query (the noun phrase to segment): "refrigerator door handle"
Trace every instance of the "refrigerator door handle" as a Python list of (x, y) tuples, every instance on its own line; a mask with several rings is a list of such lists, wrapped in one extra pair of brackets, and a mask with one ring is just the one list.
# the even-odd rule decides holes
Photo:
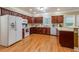
[(16, 20), (15, 23), (15, 32), (17, 30), (16, 27)]

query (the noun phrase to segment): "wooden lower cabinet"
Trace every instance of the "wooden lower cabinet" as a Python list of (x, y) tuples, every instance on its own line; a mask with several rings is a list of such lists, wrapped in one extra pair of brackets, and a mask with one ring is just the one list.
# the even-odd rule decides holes
[(48, 29), (46, 31), (49, 36), (50, 33), (50, 28), (46, 28)]
[(42, 27), (34, 27), (30, 28), (30, 34), (48, 34), (49, 36), (50, 32), (50, 28)]
[(60, 45), (64, 47), (71, 48), (73, 49), (74, 47), (74, 32), (70, 31), (59, 31), (59, 41)]
[(34, 28), (30, 28), (30, 34), (35, 33), (36, 35), (36, 28), (32, 27)]

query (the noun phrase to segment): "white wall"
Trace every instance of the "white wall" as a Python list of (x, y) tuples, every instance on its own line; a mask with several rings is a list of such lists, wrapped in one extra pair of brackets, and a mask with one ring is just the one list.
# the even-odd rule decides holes
[(69, 12), (57, 12), (45, 13), (41, 14), (43, 13), (39, 14), (32, 15), (35, 17), (42, 16), (45, 14), (48, 14), (50, 16), (61, 15), (79, 15), (79, 11), (73, 11)]

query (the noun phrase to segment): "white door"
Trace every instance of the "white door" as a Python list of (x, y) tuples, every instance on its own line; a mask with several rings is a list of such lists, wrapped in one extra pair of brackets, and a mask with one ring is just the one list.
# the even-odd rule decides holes
[(22, 39), (22, 19), (20, 17), (16, 17), (16, 41), (18, 41)]
[(8, 30), (9, 35), (8, 44), (10, 45), (14, 43), (15, 43), (16, 32), (16, 28), (15, 25), (16, 27), (15, 22), (15, 16), (9, 16), (8, 19), (9, 23), (8, 24), (8, 28), (9, 32)]

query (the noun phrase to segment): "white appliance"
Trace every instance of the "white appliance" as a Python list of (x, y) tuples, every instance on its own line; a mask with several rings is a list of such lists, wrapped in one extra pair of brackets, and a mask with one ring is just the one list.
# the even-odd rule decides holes
[(18, 41), (22, 39), (22, 18), (18, 17), (14, 18), (16, 19), (16, 41)]
[(25, 18), (27, 26), (26, 27), (25, 33), (25, 37), (29, 36), (30, 32), (30, 29), (28, 24), (28, 20), (26, 19)]
[(20, 22), (21, 18), (9, 15), (3, 15), (5, 16), (1, 16), (0, 19), (0, 32), (1, 30), (0, 37), (1, 35), (0, 40), (0, 45), (5, 46), (9, 46), (18, 41), (22, 39), (22, 22)]
[(51, 35), (57, 35), (57, 30), (55, 25), (52, 25), (51, 28)]
[(29, 36), (30, 30), (28, 23), (28, 20), (26, 19), (22, 19), (22, 25), (23, 23), (22, 27), (24, 30), (24, 37), (25, 37)]

